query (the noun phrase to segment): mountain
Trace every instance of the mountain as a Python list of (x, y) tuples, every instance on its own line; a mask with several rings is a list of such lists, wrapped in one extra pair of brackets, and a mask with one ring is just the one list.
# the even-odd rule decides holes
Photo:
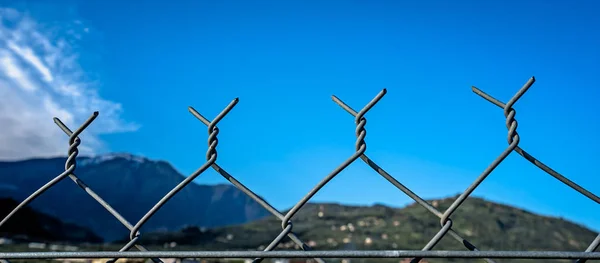
[[(326, 203), (319, 204), (309, 203), (293, 219), (293, 231), (303, 240), (316, 249), (330, 250), (345, 249), (360, 249), (379, 250), (383, 249), (420, 250), (440, 229), (439, 219), (416, 203), (403, 208), (393, 208), (381, 205), (367, 206), (349, 206)], [(584, 251), (596, 236), (595, 232), (582, 226), (562, 219), (538, 215), (521, 209), (476, 198), (469, 198), (452, 217), (454, 229), (481, 250), (553, 250)], [(208, 230), (189, 227), (180, 231), (169, 233), (146, 233), (142, 239), (142, 243), (159, 245), (174, 242), (181, 246), (192, 246), (198, 249), (263, 249), (281, 232), (281, 222), (274, 217), (271, 217), (244, 224)], [(463, 245), (448, 235), (434, 248), (438, 250), (466, 250)], [(428, 201), (443, 211), (457, 198), (453, 197)], [(282, 243), (279, 249), (291, 249), (296, 246), (287, 237)], [(447, 260), (430, 259), (429, 262), (470, 262), (464, 259)], [(398, 260), (386, 260), (379, 259), (365, 262), (398, 262)], [(502, 259), (497, 262), (521, 262)]]
[[(156, 161), (128, 154), (110, 154), (91, 158), (87, 157), (78, 158), (76, 173), (83, 181), (130, 222), (134, 224), (163, 196), (185, 178), (168, 163), (163, 161)], [(188, 225), (213, 227), (245, 223), (266, 216), (267, 211), (232, 185), (202, 185), (191, 183), (166, 203), (142, 228), (142, 232), (161, 230), (176, 230)], [(111, 241), (128, 235), (129, 231), (107, 211), (69, 178), (65, 178), (30, 204), (35, 209), (52, 216), (60, 218), (66, 222), (75, 223), (92, 230), (106, 240)], [(0, 162), (0, 197), (8, 197), (18, 200), (22, 200), (63, 171), (66, 158), (49, 158), (9, 162)]]
[[(0, 236), (15, 239), (20, 239), (28, 241), (49, 242), (91, 243), (99, 243), (104, 240), (88, 229), (73, 224), (63, 223), (58, 219), (38, 212), (28, 207), (25, 207), (15, 215), (0, 228)], [(13, 199), (7, 198), (0, 198), (0, 215), (6, 215), (12, 211), (19, 203)]]

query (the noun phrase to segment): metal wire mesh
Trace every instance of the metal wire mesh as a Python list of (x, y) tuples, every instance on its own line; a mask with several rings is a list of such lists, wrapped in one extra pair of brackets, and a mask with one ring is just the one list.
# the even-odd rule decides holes
[[(600, 252), (595, 252), (600, 245), (600, 233), (592, 242), (584, 252), (556, 251), (480, 251), (470, 242), (453, 229), (451, 216), (468, 197), (494, 170), (510, 153), (515, 152), (539, 168), (581, 194), (599, 204), (600, 198), (549, 167), (518, 146), (521, 139), (517, 131), (516, 111), (512, 108), (536, 80), (533, 76), (506, 104), (487, 94), (476, 87), (472, 87), (473, 92), (502, 109), (506, 120), (508, 146), (466, 189), (445, 211), (440, 211), (408, 188), (387, 172), (366, 155), (366, 115), (385, 95), (387, 91), (383, 89), (365, 106), (358, 111), (353, 109), (336, 96), (332, 96), (333, 101), (354, 117), (356, 128), (355, 152), (323, 179), (285, 214), (281, 213), (217, 164), (218, 129), (217, 125), (235, 106), (240, 99), (235, 99), (211, 121), (206, 118), (193, 108), (189, 107), (190, 113), (208, 127), (208, 149), (206, 153), (206, 162), (192, 174), (166, 194), (135, 224), (131, 224), (81, 180), (75, 174), (78, 147), (81, 143), (79, 136), (94, 120), (98, 115), (97, 111), (74, 132), (57, 118), (53, 120), (69, 137), (68, 157), (65, 164), (65, 171), (37, 190), (24, 200), (0, 222), (0, 227), (6, 223), (15, 213), (67, 176), (101, 205), (130, 231), (129, 240), (119, 251), (111, 252), (18, 252), (0, 253), (0, 258), (6, 261), (13, 259), (114, 258), (108, 262), (113, 262), (120, 258), (150, 258), (155, 262), (162, 262), (159, 258), (254, 258), (254, 262), (260, 262), (265, 258), (313, 258), (320, 263), (329, 258), (413, 258), (410, 262), (418, 262), (424, 258), (476, 258), (491, 262), (495, 259), (509, 258), (520, 259), (573, 259), (578, 263), (583, 263), (590, 259), (600, 259)], [(440, 219), (440, 229), (421, 250), (363, 250), (315, 251), (294, 234), (292, 220), (301, 208), (305, 206), (314, 195), (343, 170), (358, 159), (360, 159), (389, 182), (416, 202)], [(166, 202), (209, 168), (213, 169), (239, 189), (262, 206), (281, 221), (282, 230), (263, 251), (148, 251), (139, 242), (141, 236), (140, 229)], [(431, 251), (446, 234), (465, 246), (466, 251)], [(298, 245), (303, 251), (273, 251), (286, 236)], [(128, 251), (135, 246), (139, 251)]]

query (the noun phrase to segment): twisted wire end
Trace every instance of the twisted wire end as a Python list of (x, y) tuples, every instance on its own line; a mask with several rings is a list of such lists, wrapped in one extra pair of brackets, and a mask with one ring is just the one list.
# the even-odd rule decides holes
[(218, 140), (217, 136), (219, 133), (219, 129), (216, 125), (230, 112), (239, 101), (239, 97), (235, 97), (212, 121), (209, 121), (203, 117), (197, 112), (193, 108), (189, 107), (190, 111), (199, 119), (207, 124), (208, 134), (209, 134), (208, 141), (208, 148), (206, 153), (206, 157), (207, 161), (212, 161), (212, 162), (216, 161), (217, 155), (217, 151), (216, 149), (218, 144)]
[(59, 118), (55, 117), (53, 118), (55, 122), (63, 131), (69, 135), (69, 141), (68, 156), (65, 162), (65, 171), (72, 174), (76, 167), (76, 159), (79, 153), (78, 147), (81, 143), (79, 136), (94, 120), (99, 114), (99, 111), (94, 111), (90, 117), (74, 132), (71, 132), (70, 130)]
[(218, 145), (218, 140), (217, 136), (219, 132), (219, 131), (218, 127), (214, 126), (211, 127), (213, 128), (209, 131), (208, 144), (208, 148), (206, 154), (206, 158), (208, 162), (212, 158), (216, 159), (217, 155), (217, 151), (216, 149)]
[(362, 150), (361, 149), (367, 150), (366, 149), (366, 142), (365, 140), (367, 132), (365, 128), (367, 122), (366, 118), (362, 117), (356, 123), (355, 135), (356, 135), (355, 149), (357, 152)]
[(367, 121), (364, 115), (380, 101), (384, 96), (387, 92), (387, 88), (384, 88), (362, 109), (356, 114), (355, 119), (356, 128), (355, 132), (356, 136), (355, 148), (357, 152), (362, 152), (363, 154), (366, 150), (366, 144), (365, 140), (367, 132), (365, 128)]
[(516, 112), (513, 108), (513, 106), (527, 91), (532, 86), (535, 81), (535, 77), (533, 75), (527, 82), (504, 106), (504, 114), (506, 118), (506, 126), (508, 130), (508, 144), (514, 144), (512, 143), (518, 144), (519, 140), (519, 136), (517, 132), (518, 123), (515, 118)]
[(513, 108), (509, 108), (506, 115), (506, 126), (508, 130), (507, 139), (509, 144), (511, 144), (516, 141), (517, 144), (519, 140), (519, 136), (517, 131), (518, 123), (516, 119), (515, 118), (516, 112)]

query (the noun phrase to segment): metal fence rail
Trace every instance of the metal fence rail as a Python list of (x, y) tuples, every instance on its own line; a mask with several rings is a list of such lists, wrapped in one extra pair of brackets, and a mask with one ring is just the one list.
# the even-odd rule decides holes
[[(366, 115), (385, 95), (387, 91), (383, 89), (366, 105), (358, 111), (349, 106), (336, 96), (332, 97), (333, 101), (354, 117), (356, 128), (355, 152), (323, 179), (285, 214), (277, 210), (217, 164), (218, 129), (217, 125), (235, 106), (239, 100), (235, 99), (211, 121), (203, 116), (193, 108), (189, 106), (189, 112), (208, 127), (208, 149), (206, 153), (206, 162), (184, 180), (165, 195), (135, 224), (131, 224), (81, 180), (75, 175), (76, 159), (81, 141), (78, 136), (89, 126), (98, 115), (97, 111), (77, 129), (73, 132), (57, 118), (53, 118), (55, 122), (69, 137), (68, 157), (65, 166), (65, 171), (37, 190), (24, 200), (0, 222), (0, 227), (18, 211), (60, 181), (67, 177), (98, 202), (130, 231), (130, 241), (118, 251), (112, 252), (20, 252), (0, 253), (0, 258), (5, 260), (14, 259), (54, 259), (77, 258), (113, 258), (112, 262), (119, 258), (150, 258), (155, 262), (162, 262), (159, 258), (254, 258), (254, 262), (259, 262), (266, 258), (313, 258), (318, 262), (325, 262), (322, 258), (413, 258), (412, 262), (418, 262), (424, 258), (478, 258), (490, 263), (499, 258), (544, 259), (575, 259), (575, 262), (582, 263), (590, 259), (600, 259), (600, 252), (594, 252), (600, 245), (600, 233), (584, 252), (552, 251), (481, 251), (453, 229), (451, 216), (469, 196), (513, 150), (531, 163), (581, 194), (600, 204), (600, 198), (544, 164), (519, 146), (521, 138), (517, 132), (516, 112), (512, 107), (536, 81), (533, 76), (506, 104), (472, 86), (473, 92), (502, 109), (506, 120), (508, 146), (474, 181), (445, 211), (440, 211), (393, 177), (366, 155)], [(335, 251), (315, 251), (294, 234), (292, 220), (297, 213), (318, 191), (343, 170), (358, 159), (360, 159), (389, 182), (440, 219), (440, 230), (421, 250)], [(140, 244), (140, 228), (171, 198), (209, 168), (213, 169), (239, 189), (261, 205), (281, 221), (282, 232), (262, 251), (149, 251)], [(431, 251), (445, 235), (449, 235), (458, 242), (464, 245), (466, 251)], [(273, 251), (286, 236), (298, 245), (304, 251)], [(128, 251), (134, 247), (138, 248), (137, 252)]]

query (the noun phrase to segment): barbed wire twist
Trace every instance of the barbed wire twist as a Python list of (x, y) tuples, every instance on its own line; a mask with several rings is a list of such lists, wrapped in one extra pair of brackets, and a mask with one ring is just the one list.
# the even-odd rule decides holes
[[(221, 167), (215, 162), (210, 166), (218, 173), (227, 180), (233, 184), (236, 188), (244, 193), (255, 201), (273, 215), (282, 221), (284, 215), (278, 210), (243, 184)], [(307, 251), (312, 249), (311, 247), (297, 237), (297, 235), (291, 231), (292, 225), (290, 222), (289, 228), (282, 232), (276, 239), (277, 241), (268, 245), (263, 251), (272, 251), (286, 235), (288, 237), (302, 249)], [(209, 126), (211, 122), (192, 107), (188, 107), (189, 112), (204, 124)], [(320, 263), (324, 263), (323, 259), (317, 258), (314, 259)], [(258, 262), (262, 261), (262, 258), (257, 258), (253, 261)]]
[[(490, 102), (502, 108), (503, 108), (505, 116), (507, 116), (507, 127), (509, 131), (508, 143), (511, 144), (514, 142), (510, 139), (520, 140), (520, 138), (516, 132), (517, 123), (514, 119), (515, 110), (511, 108), (517, 100), (532, 86), (535, 81), (535, 77), (531, 77), (528, 81), (509, 102), (505, 104), (477, 88), (473, 86), (472, 88), (473, 92)], [(600, 197), (590, 192), (554, 170), (537, 159), (517, 145), (512, 149), (528, 161), (566, 185), (600, 205)], [(597, 237), (593, 240), (586, 250), (585, 252), (593, 252), (600, 247), (600, 232)], [(580, 258), (575, 261), (577, 263), (583, 263), (587, 261), (587, 259)], [(509, 127), (509, 119), (512, 115), (513, 122)]]
[[(443, 214), (433, 206), (405, 186), (373, 161), (365, 154), (363, 153), (360, 158), (370, 167), (395, 186), (410, 197), (419, 204), (435, 215), (441, 218)], [(463, 244), (470, 250), (477, 251), (476, 247), (451, 229), (452, 221), (448, 219), (448, 223), (444, 227), (441, 232), (442, 233), (449, 231), (454, 238), (462, 244)], [(336, 96), (331, 97), (334, 102), (349, 113), (356, 118), (359, 116), (357, 112)], [(438, 233), (433, 240), (426, 244), (422, 251), (430, 250), (436, 244), (440, 241), (443, 236)], [(410, 262), (417, 262), (422, 258), (415, 258)], [(494, 262), (493, 260), (485, 259), (488, 262)]]
[[(355, 153), (328, 175), (320, 182), (306, 195), (288, 211), (282, 219), (281, 218), (283, 231), (269, 244), (265, 250), (265, 252), (273, 249), (282, 241), (284, 237), (291, 233), (293, 226), (291, 219), (318, 191), (338, 174), (357, 159), (366, 149), (366, 144), (364, 140), (366, 136), (366, 131), (365, 127), (366, 123), (366, 118), (363, 116), (387, 93), (386, 89), (384, 89), (374, 97), (359, 113), (355, 119), (356, 129), (355, 133), (357, 138), (355, 144)], [(262, 261), (262, 258), (257, 258), (252, 262), (258, 262)]]
[[(431, 250), (445, 235), (452, 226), (452, 222), (450, 217), (457, 209), (470, 195), (499, 165), (518, 145), (520, 138), (516, 131), (518, 124), (515, 118), (516, 111), (512, 107), (517, 101), (529, 88), (534, 83), (530, 81), (518, 92), (511, 99), (504, 109), (506, 120), (506, 125), (508, 129), (508, 138), (509, 146), (492, 162), (468, 188), (462, 193), (458, 197), (445, 211), (440, 218), (440, 223), (442, 227), (438, 232), (431, 240), (423, 250)], [(412, 262), (418, 262), (420, 258), (415, 258)]]
[[(203, 165), (173, 188), (158, 201), (133, 227), (130, 232), (130, 240), (126, 247), (121, 250), (126, 251), (133, 245), (136, 244), (141, 237), (139, 232), (140, 228), (174, 196), (206, 170), (217, 160), (217, 154), (216, 147), (218, 144), (217, 134), (220, 132), (216, 126), (234, 107), (240, 99), (236, 98), (228, 104), (224, 110), (220, 112), (214, 120), (208, 125), (208, 147), (206, 155), (207, 160)], [(115, 262), (119, 258), (115, 258), (110, 261), (110, 263)]]
[[(37, 198), (46, 191), (68, 176), (71, 180), (108, 211), (115, 218), (128, 229), (132, 229), (133, 227), (126, 219), (104, 200), (74, 173), (77, 165), (76, 159), (79, 153), (78, 147), (81, 143), (79, 136), (98, 116), (100, 112), (96, 111), (73, 133), (57, 116), (53, 118), (55, 123), (65, 134), (69, 136), (69, 141), (68, 156), (65, 163), (65, 171), (41, 187), (25, 199), (6, 216), (4, 218), (0, 223), (0, 227), (22, 208)], [(141, 245), (136, 245), (136, 248), (140, 251), (149, 251)], [(156, 258), (151, 259), (156, 263), (162, 263), (162, 261)]]
[[(600, 204), (600, 198), (560, 174), (538, 160), (519, 147), (520, 137), (517, 131), (518, 123), (515, 117), (514, 105), (535, 81), (533, 77), (505, 104), (473, 86), (473, 91), (485, 99), (503, 109), (507, 130), (507, 140), (509, 145), (443, 213), (406, 187), (369, 158), (366, 154), (366, 119), (364, 115), (387, 93), (385, 88), (358, 113), (334, 95), (332, 100), (355, 117), (355, 152), (321, 181), (284, 215), (251, 190), (239, 182), (216, 163), (219, 130), (216, 124), (239, 102), (236, 97), (213, 121), (209, 121), (191, 107), (187, 109), (208, 127), (208, 148), (206, 154), (206, 161), (200, 168), (165, 195), (133, 226), (78, 178), (74, 173), (80, 140), (77, 136), (99, 115), (96, 111), (76, 132), (71, 132), (58, 118), (54, 118), (55, 123), (69, 136), (69, 144), (68, 157), (65, 163), (65, 171), (37, 190), (23, 201), (0, 222), (0, 227), (16, 212), (59, 181), (68, 176), (130, 230), (130, 241), (117, 252), (54, 252), (0, 253), (1, 262), (9, 262), (5, 259), (54, 258), (96, 258), (113, 257), (109, 262), (114, 262), (119, 258), (133, 258), (137, 257), (150, 258), (155, 262), (161, 262), (160, 257), (188, 258), (193, 257), (215, 258), (238, 257), (254, 258), (254, 262), (260, 262), (265, 258), (286, 257), (305, 258), (310, 257), (320, 262), (324, 262), (321, 258), (359, 258), (363, 257), (396, 258), (412, 257), (412, 262), (418, 262), (423, 258), (449, 258), (453, 257), (468, 258), (478, 258), (493, 262), (490, 258), (505, 258), (576, 259), (576, 263), (582, 263), (589, 259), (600, 259), (600, 253), (594, 252), (600, 245), (600, 233), (592, 242), (585, 252), (545, 251), (480, 251), (468, 241), (463, 238), (453, 229), (450, 217), (478, 186), (513, 150), (530, 162), (557, 179), (595, 202)], [(441, 228), (421, 251), (314, 251), (293, 233), (292, 217), (324, 186), (358, 158), (396, 187), (440, 219)], [(172, 197), (208, 168), (212, 167), (218, 173), (280, 220), (283, 229), (264, 251), (197, 251), (193, 252), (179, 251), (170, 251), (150, 252), (138, 243), (141, 235), (139, 231), (145, 222), (150, 218)], [(431, 251), (447, 233), (465, 246), (470, 252), (452, 251)], [(303, 250), (303, 252), (285, 251), (272, 251), (287, 236)], [(140, 252), (127, 252), (135, 246)]]

